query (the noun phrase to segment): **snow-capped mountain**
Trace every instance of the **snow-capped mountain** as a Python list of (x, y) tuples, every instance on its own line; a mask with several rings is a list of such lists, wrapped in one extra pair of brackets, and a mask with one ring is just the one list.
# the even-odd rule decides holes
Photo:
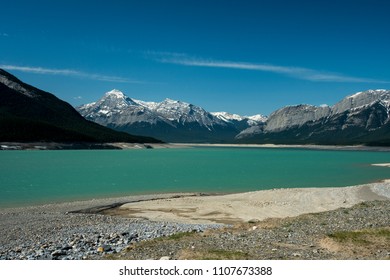
[(327, 144), (359, 144), (366, 143), (390, 145), (390, 90), (368, 90), (348, 96), (331, 107), (327, 106), (299, 105), (284, 107), (272, 113), (264, 125), (249, 128), (241, 132), (235, 137), (242, 142), (271, 143), (304, 143)]
[(168, 98), (161, 102), (154, 108), (154, 112), (163, 117), (169, 120), (173, 123), (177, 123), (183, 125), (190, 123), (196, 123), (203, 127), (207, 128), (208, 130), (212, 130), (215, 125), (225, 126), (226, 124), (202, 108), (185, 102), (172, 100)]
[(262, 125), (267, 119), (268, 118), (260, 114), (255, 115), (251, 116), (241, 116), (237, 114), (233, 114), (226, 112), (212, 112), (211, 114), (223, 121), (234, 126), (235, 127), (240, 131), (241, 131), (253, 126)]
[(108, 92), (99, 100), (95, 102), (75, 108), (87, 119), (103, 125), (115, 128), (115, 127), (119, 127), (125, 124), (142, 123), (157, 124), (161, 122), (171, 126), (169, 121), (158, 115), (148, 108), (149, 104), (152, 108), (152, 104), (131, 99), (118, 90), (115, 89)]
[(217, 142), (232, 141), (237, 133), (251, 125), (248, 123), (259, 124), (256, 118), (251, 119), (237, 116), (246, 124), (237, 124), (226, 118), (225, 119), (208, 112), (202, 108), (182, 101), (178, 101), (167, 98), (161, 102), (148, 102), (130, 98), (118, 90), (113, 90), (108, 92), (98, 101), (88, 104), (76, 108), (85, 118), (106, 126), (119, 130), (143, 135), (152, 136), (170, 142), (184, 141), (189, 142)]

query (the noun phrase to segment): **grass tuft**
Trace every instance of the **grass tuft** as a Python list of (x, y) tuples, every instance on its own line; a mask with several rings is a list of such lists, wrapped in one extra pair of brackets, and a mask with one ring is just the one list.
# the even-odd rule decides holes
[(243, 260), (252, 259), (250, 255), (247, 253), (239, 251), (231, 251), (219, 249), (209, 249), (207, 250), (195, 250), (197, 251), (189, 250), (183, 250), (180, 255), (181, 260), (182, 259), (203, 260)]
[(327, 236), (331, 238), (338, 242), (343, 243), (350, 243), (358, 245), (366, 245), (374, 243), (377, 243), (377, 241), (382, 240), (390, 241), (390, 228), (381, 228), (379, 229), (368, 229), (357, 231), (343, 231), (332, 233)]

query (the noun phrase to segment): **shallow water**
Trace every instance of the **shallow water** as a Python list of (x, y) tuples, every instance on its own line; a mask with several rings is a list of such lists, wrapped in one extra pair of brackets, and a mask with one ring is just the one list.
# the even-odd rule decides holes
[(184, 192), (239, 192), (277, 188), (306, 187), (337, 187), (361, 184), (390, 178), (390, 168), (371, 166), (372, 163), (390, 163), (390, 152), (289, 149), (243, 148), (186, 148), (182, 149), (100, 150), (50, 151), (0, 151), (0, 207), (40, 204), (50, 202), (151, 193)]

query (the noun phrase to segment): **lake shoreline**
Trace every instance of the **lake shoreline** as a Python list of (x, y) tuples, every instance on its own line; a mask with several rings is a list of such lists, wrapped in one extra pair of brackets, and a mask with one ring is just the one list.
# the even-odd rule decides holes
[(203, 147), (240, 148), (250, 148), (299, 149), (326, 150), (360, 151), (377, 151), (390, 152), (390, 147), (384, 146), (345, 145), (324, 145), (304, 144), (300, 145), (290, 144), (238, 144), (230, 143), (232, 144), (204, 143), (126, 143), (122, 142), (106, 143), (97, 143), (79, 142), (71, 143), (49, 142), (0, 142), (0, 150), (104, 150), (106, 149), (111, 150), (144, 149), (181, 148)]
[(71, 142), (67, 143), (63, 142), (0, 142), (0, 150), (115, 150), (138, 149), (147, 149), (170, 148), (174, 148), (175, 146), (168, 143), (133, 143), (115, 142), (111, 143), (79, 142)]

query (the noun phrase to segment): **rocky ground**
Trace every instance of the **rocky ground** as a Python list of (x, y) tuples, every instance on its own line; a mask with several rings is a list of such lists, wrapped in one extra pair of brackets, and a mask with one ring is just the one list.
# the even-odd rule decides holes
[[(65, 217), (60, 217), (55, 214), (49, 213), (42, 213), (42, 218), (45, 222), (50, 224), (50, 229), (45, 225), (39, 225), (40, 221), (28, 219), (34, 219), (35, 217), (20, 213), (29, 225), (22, 227), (14, 227), (10, 224), (9, 231), (2, 234), (2, 243), (0, 249), (0, 259), (64, 259), (68, 260), (79, 259), (86, 259), (112, 253), (119, 252), (134, 243), (142, 241), (170, 235), (180, 232), (203, 232), (205, 229), (212, 228), (218, 227), (214, 225), (196, 225), (178, 224), (159, 222), (151, 222), (135, 219), (118, 218), (96, 214), (69, 214)], [(20, 218), (19, 215), (14, 218)]]

